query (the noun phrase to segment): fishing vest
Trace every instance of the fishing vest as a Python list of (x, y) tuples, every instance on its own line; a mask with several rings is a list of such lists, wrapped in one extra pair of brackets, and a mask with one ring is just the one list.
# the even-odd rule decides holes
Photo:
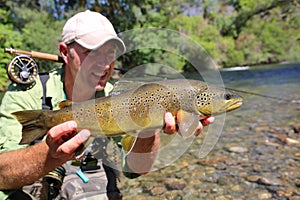
[[(108, 156), (106, 152), (107, 145), (110, 139), (104, 138), (96, 138), (94, 142), (98, 145), (99, 152), (97, 153), (97, 157), (102, 159), (97, 159), (89, 153), (80, 162), (70, 161), (50, 172), (43, 178), (28, 186), (24, 186), (22, 189), (18, 190), (8, 197), (7, 200), (17, 200), (21, 199), (28, 200), (80, 200), (84, 199), (93, 200), (117, 200), (122, 199), (122, 195), (120, 191), (117, 187), (117, 180), (119, 176), (119, 172), (113, 162), (109, 160)], [(42, 101), (42, 110), (52, 110), (53, 108), (51, 101), (52, 98), (46, 96), (46, 84), (49, 78), (49, 73), (40, 73), (39, 76), (42, 84), (43, 96), (41, 97)], [(42, 137), (33, 142), (31, 145), (42, 140)]]

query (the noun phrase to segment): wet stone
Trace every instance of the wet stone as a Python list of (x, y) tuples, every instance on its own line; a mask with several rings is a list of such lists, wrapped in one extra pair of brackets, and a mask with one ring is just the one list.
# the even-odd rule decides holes
[(180, 199), (182, 195), (181, 196), (182, 192), (183, 191), (174, 190), (172, 191), (166, 191), (165, 196), (164, 194), (165, 198), (165, 199), (170, 200), (176, 199)]
[(222, 186), (223, 185), (227, 185), (228, 183), (228, 179), (225, 177), (220, 177), (219, 179), (218, 177), (217, 184)]
[[(292, 128), (293, 124), (281, 122), (283, 125), (272, 126), (279, 121), (270, 123), (269, 130), (266, 125), (263, 132), (255, 132), (254, 129), (248, 131), (249, 123), (254, 123), (261, 119), (253, 119), (249, 116), (246, 124), (240, 126), (238, 131), (234, 128), (225, 125), (224, 129), (219, 141), (211, 152), (204, 158), (198, 158), (199, 152), (199, 141), (190, 146), (186, 153), (173, 163), (158, 170), (134, 179), (129, 179), (121, 177), (121, 182), (118, 184), (123, 194), (125, 200), (129, 200), (140, 199), (144, 200), (153, 199), (164, 199), (168, 200), (181, 199), (206, 199), (211, 200), (220, 199), (241, 200), (245, 199), (254, 200), (267, 200), (271, 199), (280, 200), (300, 200), (300, 144), (289, 145), (286, 141), (290, 138), (299, 141), (299, 134), (294, 132)], [(232, 120), (228, 114), (228, 123)], [(275, 138), (274, 134), (282, 134)], [(134, 198), (135, 194), (138, 198)], [(191, 150), (192, 153), (187, 153)]]
[(227, 169), (227, 165), (223, 163), (219, 163), (216, 165), (216, 169), (219, 170), (226, 170)]
[(230, 200), (233, 198), (229, 195), (225, 195), (227, 196), (220, 196), (216, 197), (216, 200)]
[(260, 177), (262, 178), (260, 178), (256, 181), (260, 184), (268, 185), (277, 186), (283, 185), (282, 181), (279, 179), (274, 177), (270, 178)]
[(160, 186), (152, 188), (150, 192), (152, 196), (157, 196), (162, 194), (166, 192), (166, 188), (162, 186)]
[(261, 176), (255, 175), (251, 175), (253, 176), (248, 176), (247, 179), (247, 181), (252, 182), (256, 182), (261, 179)]
[(272, 196), (272, 194), (266, 192), (264, 193), (259, 193), (258, 195), (258, 199), (262, 200), (265, 199), (270, 199)]
[(300, 196), (293, 196), (288, 199), (290, 200), (300, 200)]
[(253, 171), (259, 172), (259, 170), (260, 172), (262, 168), (261, 165), (257, 164), (254, 164), (253, 167)]
[(240, 153), (244, 153), (248, 152), (248, 149), (244, 147), (238, 146), (232, 146), (234, 147), (230, 147), (227, 149), (229, 152)]
[(235, 185), (231, 187), (232, 191), (238, 192), (236, 191), (242, 191), (243, 189), (241, 185)]
[(291, 197), (293, 195), (294, 191), (293, 189), (283, 189), (285, 190), (280, 190), (276, 191), (276, 194), (281, 197)]
[(173, 178), (169, 178), (167, 179), (166, 179), (163, 181), (165, 185), (168, 190), (181, 190), (185, 188), (186, 186), (186, 185), (185, 181), (184, 181), (180, 179)]
[(291, 126), (294, 132), (294, 133), (299, 134), (300, 134), (300, 123), (295, 123), (297, 124), (294, 124)]
[(295, 180), (295, 184), (299, 189), (300, 187), (300, 177)]

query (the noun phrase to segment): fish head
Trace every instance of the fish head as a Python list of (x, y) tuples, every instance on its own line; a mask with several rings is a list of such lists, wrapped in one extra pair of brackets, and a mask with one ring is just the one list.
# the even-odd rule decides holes
[(197, 94), (195, 98), (195, 102), (196, 108), (202, 115), (207, 116), (215, 115), (230, 111), (238, 108), (242, 106), (242, 97), (236, 94), (224, 89), (215, 87), (208, 87), (200, 91)]

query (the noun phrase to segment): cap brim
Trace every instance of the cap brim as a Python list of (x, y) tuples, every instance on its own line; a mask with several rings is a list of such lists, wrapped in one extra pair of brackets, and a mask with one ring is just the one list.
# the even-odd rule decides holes
[(94, 50), (97, 49), (109, 41), (115, 41), (118, 48), (118, 50), (120, 54), (121, 55), (125, 53), (126, 49), (124, 42), (119, 38), (117, 36), (111, 35), (107, 35), (106, 37), (101, 39), (101, 41), (97, 43), (93, 42), (95, 44), (90, 44), (84, 41), (84, 38), (79, 39), (75, 39), (76, 42), (85, 48), (90, 50)]

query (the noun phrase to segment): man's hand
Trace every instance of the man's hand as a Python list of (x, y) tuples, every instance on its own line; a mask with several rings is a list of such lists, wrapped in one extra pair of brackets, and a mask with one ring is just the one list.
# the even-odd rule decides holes
[(49, 130), (47, 135), (46, 142), (49, 147), (49, 153), (52, 158), (59, 159), (63, 161), (67, 161), (75, 158), (76, 149), (83, 143), (88, 139), (91, 133), (88, 130), (84, 129), (77, 133), (77, 125), (75, 121), (70, 121), (63, 123), (54, 127)]
[(46, 140), (26, 148), (22, 148), (17, 150), (5, 152), (0, 154), (0, 190), (5, 190), (16, 189), (32, 183), (45, 175), (49, 172), (68, 161), (75, 158), (76, 149), (89, 138), (90, 134), (89, 130), (83, 130), (78, 133), (76, 132), (77, 126), (76, 122), (72, 121), (69, 121), (51, 128), (48, 132)]
[[(152, 131), (145, 131), (139, 134), (139, 136), (135, 142), (134, 146), (130, 152), (127, 157), (127, 164), (129, 168), (132, 171), (139, 174), (144, 174), (150, 171), (160, 146), (160, 130)], [(173, 134), (178, 131), (177, 124), (176, 120), (170, 112), (166, 112), (164, 117), (165, 125), (163, 131), (167, 134)], [(214, 121), (214, 117), (208, 117), (202, 120), (199, 120), (199, 124), (194, 134), (197, 136), (202, 131), (203, 127), (210, 124)]]
[[(176, 126), (177, 122), (175, 121), (175, 117), (170, 112), (166, 112), (165, 115), (164, 119), (165, 121), (165, 125), (164, 129), (163, 129), (166, 134), (173, 134), (178, 131), (179, 131), (177, 125)], [(214, 119), (215, 118), (210, 116), (204, 119), (200, 120), (199, 119), (199, 124), (196, 130), (195, 131), (194, 135), (197, 136), (199, 135), (203, 128), (203, 126), (206, 126), (212, 123), (213, 123)]]

